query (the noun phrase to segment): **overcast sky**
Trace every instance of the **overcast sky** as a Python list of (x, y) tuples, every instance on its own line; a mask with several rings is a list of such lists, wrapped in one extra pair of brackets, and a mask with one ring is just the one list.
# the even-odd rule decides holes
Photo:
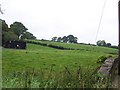
[[(1, 5), (2, 3), (2, 8), (4, 12), (4, 13), (2, 16), (0, 13), (0, 18), (5, 20), (8, 25), (9, 25), (16, 21), (21, 22), (27, 27), (29, 32), (33, 33), (38, 39), (50, 39), (55, 36), (59, 37), (60, 36), (62, 37), (71, 34), (77, 37), (78, 37), (78, 42), (83, 43), (91, 43), (95, 44), (95, 40), (97, 32), (98, 26), (100, 19), (104, 3), (105, 0), (0, 0)], [(102, 20), (98, 35), (97, 40), (104, 40), (107, 42), (112, 43), (112, 45), (117, 45), (118, 43), (118, 0), (107, 0), (106, 3)]]

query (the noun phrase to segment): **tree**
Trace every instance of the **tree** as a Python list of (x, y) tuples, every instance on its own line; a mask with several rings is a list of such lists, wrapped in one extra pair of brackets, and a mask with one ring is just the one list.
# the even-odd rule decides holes
[(57, 41), (57, 37), (53, 37), (52, 40), (53, 42)]
[(32, 33), (28, 32), (27, 33), (27, 29), (22, 23), (18, 22), (15, 22), (9, 26), (11, 27), (9, 29), (8, 24), (6, 24), (5, 20), (0, 19), (0, 21), (2, 24), (3, 25), (0, 24), (0, 28), (2, 29), (1, 34), (2, 32), (2, 45), (4, 45), (7, 41), (11, 41), (18, 40), (16, 41), (21, 40), (28, 38), (26, 39), (36, 39), (36, 38)]
[(11, 31), (7, 31), (9, 32), (3, 32), (3, 38), (4, 42), (11, 41), (18, 40), (18, 39), (17, 35), (13, 32)]
[(22, 41), (24, 39), (36, 39), (36, 38), (33, 34), (29, 32), (25, 32), (21, 37)]
[(61, 39), (63, 38), (59, 37), (57, 38), (57, 42), (61, 42)]
[(77, 43), (78, 38), (76, 37), (74, 37), (74, 43)]
[(2, 31), (3, 32), (9, 31), (9, 30), (8, 26), (5, 21), (6, 20), (1, 20), (0, 18), (1, 23), (2, 21), (2, 27), (1, 25)]
[(106, 46), (106, 44), (105, 40), (98, 40), (97, 43), (98, 46)]
[(70, 35), (66, 36), (62, 37), (64, 38), (58, 37), (53, 37), (51, 41), (55, 41), (54, 42), (56, 41), (59, 42), (63, 42), (68, 43), (66, 42), (73, 43), (77, 43), (78, 38), (73, 36), (74, 35)]
[(106, 45), (107, 47), (111, 47), (111, 43), (107, 43)]
[(61, 40), (61, 41), (66, 43), (68, 41), (66, 36), (64, 36)]
[(102, 40), (101, 42), (101, 46), (106, 46), (106, 44), (105, 40)]
[(5, 42), (9, 41), (18, 40), (18, 38), (16, 34), (9, 28), (7, 22), (6, 24), (5, 20), (1, 20), (2, 22), (2, 43), (4, 46)]
[(71, 43), (77, 43), (77, 37), (75, 37), (72, 35), (68, 35), (67, 37), (67, 41)]
[(96, 44), (99, 46), (101, 46), (101, 40), (98, 40)]
[(23, 36), (23, 35), (28, 29), (20, 22), (14, 22), (14, 23), (10, 25), (10, 29), (17, 35), (20, 40), (21, 38), (19, 37)]

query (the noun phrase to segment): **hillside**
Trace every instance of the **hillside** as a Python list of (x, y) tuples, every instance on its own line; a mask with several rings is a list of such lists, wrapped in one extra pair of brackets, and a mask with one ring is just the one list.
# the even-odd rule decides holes
[[(117, 50), (115, 49), (103, 47), (93, 46), (86, 45), (72, 44), (60, 43), (56, 42), (40, 41), (34, 41), (36, 42), (40, 42), (54, 45), (58, 45), (67, 48), (79, 49), (77, 50), (61, 50), (48, 47), (34, 44), (27, 43), (27, 49), (25, 50), (21, 50), (9, 49), (3, 48), (3, 73), (5, 73), (9, 71), (11, 72), (14, 71), (24, 71), (24, 69), (28, 67), (38, 69), (43, 68), (47, 70), (48, 69), (53, 65), (54, 65), (54, 69), (58, 71), (61, 70), (66, 66), (73, 69), (79, 66), (82, 66), (84, 68), (89, 68), (87, 67), (95, 68), (100, 65), (96, 63), (96, 62), (99, 56), (106, 55), (113, 55), (109, 53), (113, 53), (113, 54), (117, 53)], [(114, 54), (113, 56), (115, 56)]]
[[(95, 78), (98, 78), (98, 76), (100, 80), (104, 80), (93, 72), (96, 71), (96, 70), (101, 64), (97, 62), (98, 57), (111, 55), (114, 57), (118, 56), (117, 55), (117, 49), (108, 48), (104, 47), (93, 46), (77, 44), (70, 44), (54, 42), (42, 41), (31, 41), (34, 42), (38, 42), (35, 44), (27, 43), (27, 48), (26, 50), (18, 49), (11, 49), (3, 48), (2, 57), (2, 74), (3, 84), (2, 84), (4, 88), (24, 88), (28, 87), (37, 88), (45, 88), (43, 87), (52, 88), (65, 88), (72, 87), (70, 88), (83, 87), (103, 87), (103, 88), (107, 87), (108, 83), (108, 81), (100, 81)], [(65, 47), (63, 48), (70, 48), (67, 50), (63, 50), (50, 47), (49, 46), (49, 45)], [(48, 45), (43, 46), (43, 43)], [(81, 79), (81, 80), (78, 79), (82, 78)], [(109, 54), (112, 53), (114, 54)]]
[[(34, 40), (27, 40), (27, 42), (31, 43), (35, 43), (39, 45), (39, 44), (46, 44), (46, 46), (52, 45), (55, 46), (59, 46), (69, 50), (70, 49), (74, 50), (78, 50), (91, 51), (98, 52), (102, 52), (110, 54), (116, 54), (118, 52), (117, 49), (110, 48), (101, 46), (102, 47), (98, 46), (86, 45), (80, 44), (70, 43), (66, 43), (54, 42), (48, 41)], [(45, 45), (43, 45), (43, 46), (44, 46)]]

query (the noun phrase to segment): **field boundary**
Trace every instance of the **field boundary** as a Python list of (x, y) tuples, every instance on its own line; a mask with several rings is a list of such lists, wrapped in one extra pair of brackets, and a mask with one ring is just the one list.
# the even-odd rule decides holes
[(105, 61), (98, 71), (98, 73), (100, 73), (108, 77), (111, 77), (113, 81), (114, 77), (114, 74), (115, 76), (117, 69), (118, 71), (118, 58), (109, 58), (105, 60)]
[(49, 44), (39, 42), (27, 41), (26, 42), (28, 43), (35, 44), (43, 46), (52, 48), (62, 50), (85, 50), (83, 49), (77, 49), (71, 48), (67, 48), (60, 46)]
[(109, 58), (107, 59), (106, 59), (104, 63), (100, 68), (98, 71), (98, 73), (99, 73), (109, 78), (111, 78), (112, 84), (112, 88), (118, 88), (119, 86), (120, 75), (119, 77), (118, 74), (118, 62), (119, 62), (118, 58)]

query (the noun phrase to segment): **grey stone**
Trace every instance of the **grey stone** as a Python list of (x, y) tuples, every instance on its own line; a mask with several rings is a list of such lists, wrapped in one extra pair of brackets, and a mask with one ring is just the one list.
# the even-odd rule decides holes
[(114, 70), (113, 68), (117, 65), (114, 65), (117, 63), (115, 63), (117, 59), (111, 58), (108, 59), (106, 59), (104, 63), (100, 68), (98, 71), (100, 73), (107, 76), (111, 74)]

